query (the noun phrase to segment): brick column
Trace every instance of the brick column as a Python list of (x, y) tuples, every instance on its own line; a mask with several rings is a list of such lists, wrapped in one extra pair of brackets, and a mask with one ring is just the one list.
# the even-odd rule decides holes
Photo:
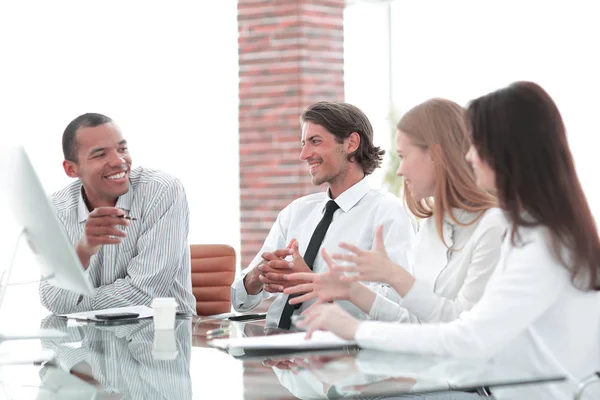
[(343, 66), (343, 18), (344, 0), (238, 0), (239, 57), (240, 75), (239, 97), (241, 224), (241, 252), (242, 268), (246, 267), (260, 248), (279, 212), (294, 199), (325, 188), (311, 185), (308, 167), (299, 160), (301, 132), (298, 118), (304, 108), (318, 100), (342, 101), (344, 97)]

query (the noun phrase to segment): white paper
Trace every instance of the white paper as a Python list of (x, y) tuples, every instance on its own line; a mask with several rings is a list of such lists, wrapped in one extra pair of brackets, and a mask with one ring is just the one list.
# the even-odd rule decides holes
[(16, 330), (8, 331), (4, 332), (0, 332), (0, 342), (11, 340), (18, 340), (41, 339), (58, 339), (63, 338), (69, 336), (64, 332), (53, 329), (35, 329), (30, 331)]
[(55, 356), (54, 350), (46, 349), (34, 349), (34, 350), (22, 352), (22, 351), (17, 352), (13, 353), (0, 353), (0, 365), (5, 365), (28, 364), (47, 362), (53, 360)]
[(342, 339), (330, 332), (316, 331), (309, 340), (305, 339), (306, 335), (304, 332), (266, 336), (252, 337), (245, 337), (225, 339), (215, 339), (207, 343), (214, 347), (226, 349), (231, 348), (258, 349), (320, 349), (336, 347), (340, 347), (356, 345), (356, 341), (349, 341)]
[(70, 314), (60, 314), (57, 316), (64, 317), (70, 319), (84, 320), (91, 321), (105, 321), (103, 320), (95, 319), (95, 315), (100, 314), (131, 313), (138, 313), (139, 315), (136, 319), (141, 319), (146, 318), (153, 317), (153, 310), (147, 306), (139, 305), (141, 306), (122, 307), (91, 311), (87, 312), (74, 313)]
[(78, 349), (82, 347), (82, 342), (80, 341), (81, 342), (76, 342), (62, 343), (61, 345), (65, 347), (73, 348), (74, 349)]

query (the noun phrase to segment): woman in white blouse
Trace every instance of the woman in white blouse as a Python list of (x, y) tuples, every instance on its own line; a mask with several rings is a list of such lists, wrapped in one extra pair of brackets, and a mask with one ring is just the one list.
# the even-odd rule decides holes
[[(474, 100), (467, 109), (473, 137), (473, 145), (468, 157), (475, 170), (478, 186), (495, 190), (511, 224), (502, 246), (502, 255), (481, 299), (472, 309), (451, 322), (438, 324), (396, 324), (374, 321), (359, 322), (331, 304), (317, 304), (303, 312), (306, 318), (297, 325), (309, 328), (308, 336), (315, 330), (328, 330), (346, 339), (355, 339), (361, 347), (419, 353), (459, 356), (491, 356), (505, 363), (514, 363), (541, 371), (560, 371), (568, 378), (565, 383), (531, 387), (530, 398), (540, 398), (541, 390), (546, 390), (544, 398), (571, 398), (576, 382), (600, 368), (600, 242), (596, 226), (576, 173), (561, 116), (554, 102), (542, 88), (531, 82), (519, 82)], [(354, 257), (355, 267), (340, 269), (354, 271), (370, 270), (372, 264), (383, 259), (384, 249), (380, 248), (372, 251), (361, 251)], [(497, 398), (505, 397), (502, 388), (493, 391)]]
[[(407, 252), (410, 265), (396, 266), (385, 256), (385, 262), (377, 262), (372, 269), (362, 269), (354, 279), (340, 279), (345, 275), (333, 269), (324, 274), (300, 274), (287, 276), (309, 282), (284, 290), (285, 294), (304, 293), (289, 303), (301, 303), (317, 297), (322, 301), (349, 300), (370, 315), (371, 319), (401, 322), (428, 322), (451, 321), (478, 302), (499, 258), (502, 238), (506, 229), (506, 221), (500, 209), (494, 208), (497, 200), (485, 190), (478, 187), (472, 169), (464, 158), (471, 144), (466, 124), (466, 110), (454, 102), (443, 99), (431, 99), (414, 107), (405, 114), (397, 125), (397, 151), (401, 161), (397, 173), (404, 178), (404, 198), (410, 213), (423, 220)], [(400, 296), (393, 301), (375, 293), (358, 281), (382, 282), (393, 287)], [(383, 246), (383, 232), (381, 226), (376, 235), (377, 246)], [(360, 251), (354, 244), (340, 244), (344, 248), (355, 253)], [(349, 259), (343, 255), (334, 255), (334, 258)], [(324, 259), (328, 259), (328, 254), (323, 252)]]

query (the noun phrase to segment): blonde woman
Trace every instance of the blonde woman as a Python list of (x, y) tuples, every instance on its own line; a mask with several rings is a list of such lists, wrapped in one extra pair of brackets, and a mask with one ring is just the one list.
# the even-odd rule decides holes
[[(397, 125), (397, 150), (401, 161), (397, 173), (404, 178), (404, 197), (410, 213), (423, 220), (408, 252), (409, 265), (397, 265), (387, 255), (383, 247), (385, 231), (379, 227), (373, 249), (365, 250), (348, 243), (340, 243), (340, 247), (350, 253), (333, 255), (334, 259), (356, 263), (358, 275), (349, 277), (335, 268), (329, 255), (323, 250), (322, 255), (334, 268), (324, 274), (289, 274), (286, 279), (309, 281), (285, 290), (286, 294), (307, 293), (291, 300), (292, 304), (318, 298), (321, 302), (342, 299), (351, 301), (375, 320), (406, 322), (437, 322), (454, 320), (464, 311), (472, 308), (481, 298), (484, 288), (499, 258), (502, 238), (506, 228), (505, 220), (492, 195), (477, 186), (473, 172), (465, 158), (470, 146), (470, 141), (466, 123), (465, 109), (452, 101), (441, 99), (431, 99), (413, 108), (405, 114)], [(399, 295), (396, 302), (378, 295), (359, 281), (380, 282), (390, 285)]]

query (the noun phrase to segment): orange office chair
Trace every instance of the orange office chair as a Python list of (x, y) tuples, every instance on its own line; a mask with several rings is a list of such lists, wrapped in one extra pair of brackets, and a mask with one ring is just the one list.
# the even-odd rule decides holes
[(236, 256), (235, 251), (231, 246), (219, 244), (209, 244), (205, 245), (191, 245), (191, 268), (193, 293), (196, 299), (196, 309), (198, 315), (211, 315), (229, 312), (231, 309), (231, 298), (230, 287), (234, 279), (236, 262)]

